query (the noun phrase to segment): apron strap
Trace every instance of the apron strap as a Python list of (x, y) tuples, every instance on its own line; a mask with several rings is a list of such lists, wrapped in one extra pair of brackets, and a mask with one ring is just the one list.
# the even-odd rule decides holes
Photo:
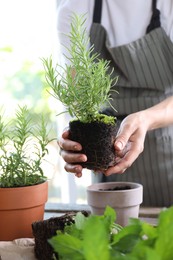
[(147, 28), (146, 33), (148, 33), (152, 31), (152, 30), (160, 27), (161, 26), (160, 19), (160, 11), (157, 9), (156, 4), (157, 1), (155, 0), (153, 0), (152, 7), (153, 14), (152, 15), (150, 23)]
[[(148, 33), (154, 29), (159, 28), (161, 26), (160, 19), (160, 12), (157, 8), (156, 6), (157, 0), (153, 0), (152, 5), (152, 11), (153, 13), (151, 18), (150, 23), (147, 28), (146, 33)], [(93, 23), (101, 23), (102, 4), (102, 0), (95, 0), (93, 16)]]
[(102, 7), (102, 0), (95, 0), (94, 10), (93, 17), (93, 23), (101, 23), (101, 19)]

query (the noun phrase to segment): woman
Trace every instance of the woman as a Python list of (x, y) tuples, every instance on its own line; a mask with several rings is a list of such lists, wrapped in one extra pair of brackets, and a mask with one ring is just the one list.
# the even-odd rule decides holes
[[(172, 99), (173, 91), (173, 0), (145, 0), (141, 1), (135, 0), (126, 0), (128, 1), (115, 0), (95, 1), (91, 0), (81, 1), (70, 0), (68, 1), (62, 1), (59, 11), (58, 19), (59, 37), (61, 43), (68, 45), (67, 39), (60, 32), (69, 32), (70, 16), (73, 12), (81, 14), (87, 13), (87, 29), (90, 34), (91, 44), (94, 44), (96, 52), (101, 53), (101, 57), (110, 60), (115, 72), (114, 76), (119, 75), (119, 80), (116, 86), (116, 90), (118, 89), (119, 94), (112, 94), (113, 101), (112, 103), (119, 113), (115, 114), (111, 109), (103, 112), (115, 115), (119, 121), (122, 121), (115, 145), (115, 149), (120, 152), (117, 165), (111, 168), (104, 174), (98, 175), (101, 181), (132, 181), (142, 183), (144, 187), (144, 200), (143, 204), (149, 206), (170, 206), (173, 202), (173, 193), (172, 189), (173, 181), (173, 126), (169, 124), (173, 123), (171, 114), (173, 106), (173, 101)], [(66, 162), (65, 170), (76, 173), (77, 176), (81, 176), (82, 169), (80, 165), (73, 164), (78, 161), (88, 160), (85, 155), (77, 155), (72, 152), (78, 149), (82, 149), (80, 145), (68, 140), (68, 132), (64, 132), (60, 141), (60, 145), (63, 150), (62, 156)], [(126, 169), (126, 174), (114, 174), (117, 173), (123, 173)], [(171, 126), (165, 128), (166, 124)], [(143, 149), (145, 139), (145, 149)], [(138, 156), (143, 151), (139, 158)]]

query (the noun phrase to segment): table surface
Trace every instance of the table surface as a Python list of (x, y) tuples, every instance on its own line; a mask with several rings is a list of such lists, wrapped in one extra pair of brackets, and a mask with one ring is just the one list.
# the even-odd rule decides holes
[[(62, 215), (69, 212), (69, 211), (73, 211), (75, 212), (83, 210), (90, 211), (90, 209), (88, 205), (77, 205), (59, 204), (49, 203), (46, 205), (45, 212), (45, 219), (47, 219), (51, 217), (61, 216)], [(140, 207), (139, 214), (139, 218), (153, 225), (156, 225), (159, 213), (165, 208), (161, 207)]]

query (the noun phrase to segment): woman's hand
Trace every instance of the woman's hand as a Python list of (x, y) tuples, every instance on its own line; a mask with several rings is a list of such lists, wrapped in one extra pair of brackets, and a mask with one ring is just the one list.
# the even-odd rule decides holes
[(75, 176), (80, 177), (82, 176), (82, 171), (83, 167), (79, 164), (75, 164), (77, 163), (84, 162), (88, 161), (86, 155), (79, 153), (75, 153), (76, 151), (80, 151), (82, 150), (82, 146), (78, 143), (70, 140), (69, 137), (69, 132), (67, 128), (63, 133), (62, 136), (58, 142), (61, 150), (61, 155), (65, 162), (66, 162), (64, 167), (67, 172), (70, 172), (75, 174)]
[(147, 119), (145, 111), (141, 111), (130, 115), (125, 118), (122, 122), (119, 129), (114, 146), (117, 157), (117, 163), (114, 167), (110, 167), (104, 174), (107, 176), (118, 173), (122, 173), (128, 168), (132, 165), (132, 164), (142, 152), (144, 148), (144, 143), (146, 134), (148, 130), (148, 126)]
[[(122, 173), (128, 168), (132, 165), (132, 164), (142, 152), (144, 148), (144, 143), (146, 134), (148, 130), (147, 115), (146, 111), (142, 111), (130, 115), (125, 118), (122, 122), (119, 129), (114, 146), (115, 147), (115, 151), (117, 158), (116, 157), (117, 164), (113, 167), (111, 167), (103, 173), (107, 176), (118, 173)], [(67, 172), (71, 172), (75, 174), (75, 176), (80, 177), (82, 176), (82, 171), (83, 167), (79, 164), (88, 160), (85, 154), (79, 153), (74, 153), (77, 151), (81, 151), (82, 147), (79, 143), (69, 140), (69, 131), (65, 130), (62, 135), (59, 141), (59, 145), (61, 148), (61, 155), (66, 163), (64, 168)]]
[[(120, 126), (114, 146), (117, 157), (117, 164), (113, 167), (111, 167), (103, 173), (107, 176), (118, 173), (122, 173), (128, 168), (132, 165), (132, 164), (142, 152), (144, 148), (144, 144), (146, 133), (148, 129), (148, 126), (144, 110), (130, 115), (126, 117), (123, 121)], [(66, 162), (64, 167), (67, 172), (74, 173), (76, 177), (81, 177), (83, 168), (79, 163), (87, 161), (87, 156), (81, 153), (74, 153), (77, 151), (82, 151), (82, 145), (69, 139), (69, 129), (65, 129), (59, 141), (59, 145), (61, 149), (61, 155), (65, 162)]]

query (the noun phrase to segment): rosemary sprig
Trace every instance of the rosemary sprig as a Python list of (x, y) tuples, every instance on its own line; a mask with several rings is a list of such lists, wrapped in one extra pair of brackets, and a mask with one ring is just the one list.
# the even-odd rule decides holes
[[(109, 104), (111, 107), (110, 100), (111, 99), (110, 92), (111, 88), (116, 84), (118, 77), (112, 77), (112, 73), (108, 73), (110, 68), (109, 66), (110, 62), (99, 58), (99, 54), (93, 54), (94, 46), (88, 47), (90, 39), (89, 38), (86, 31), (85, 24), (86, 19), (82, 16), (73, 15), (71, 26), (71, 30), (68, 36), (70, 40), (70, 47), (68, 48), (69, 56), (66, 57), (70, 62), (63, 67), (57, 63), (55, 67), (51, 57), (47, 59), (42, 58), (47, 82), (53, 92), (52, 95), (61, 102), (62, 102), (65, 107), (65, 112), (67, 112), (72, 116), (83, 122), (89, 122), (103, 119), (99, 115), (99, 111), (105, 104)], [(62, 72), (59, 71), (60, 67)]]
[(0, 115), (0, 187), (13, 187), (28, 186), (33, 185), (44, 182), (47, 178), (44, 176), (43, 171), (41, 167), (42, 162), (45, 156), (48, 152), (47, 148), (47, 144), (53, 140), (49, 138), (49, 134), (47, 129), (47, 125), (43, 116), (39, 121), (37, 125), (32, 122), (32, 118), (30, 117), (28, 109), (24, 106), (25, 107), (19, 107), (16, 113), (14, 118), (11, 123), (6, 124), (2, 115)]

